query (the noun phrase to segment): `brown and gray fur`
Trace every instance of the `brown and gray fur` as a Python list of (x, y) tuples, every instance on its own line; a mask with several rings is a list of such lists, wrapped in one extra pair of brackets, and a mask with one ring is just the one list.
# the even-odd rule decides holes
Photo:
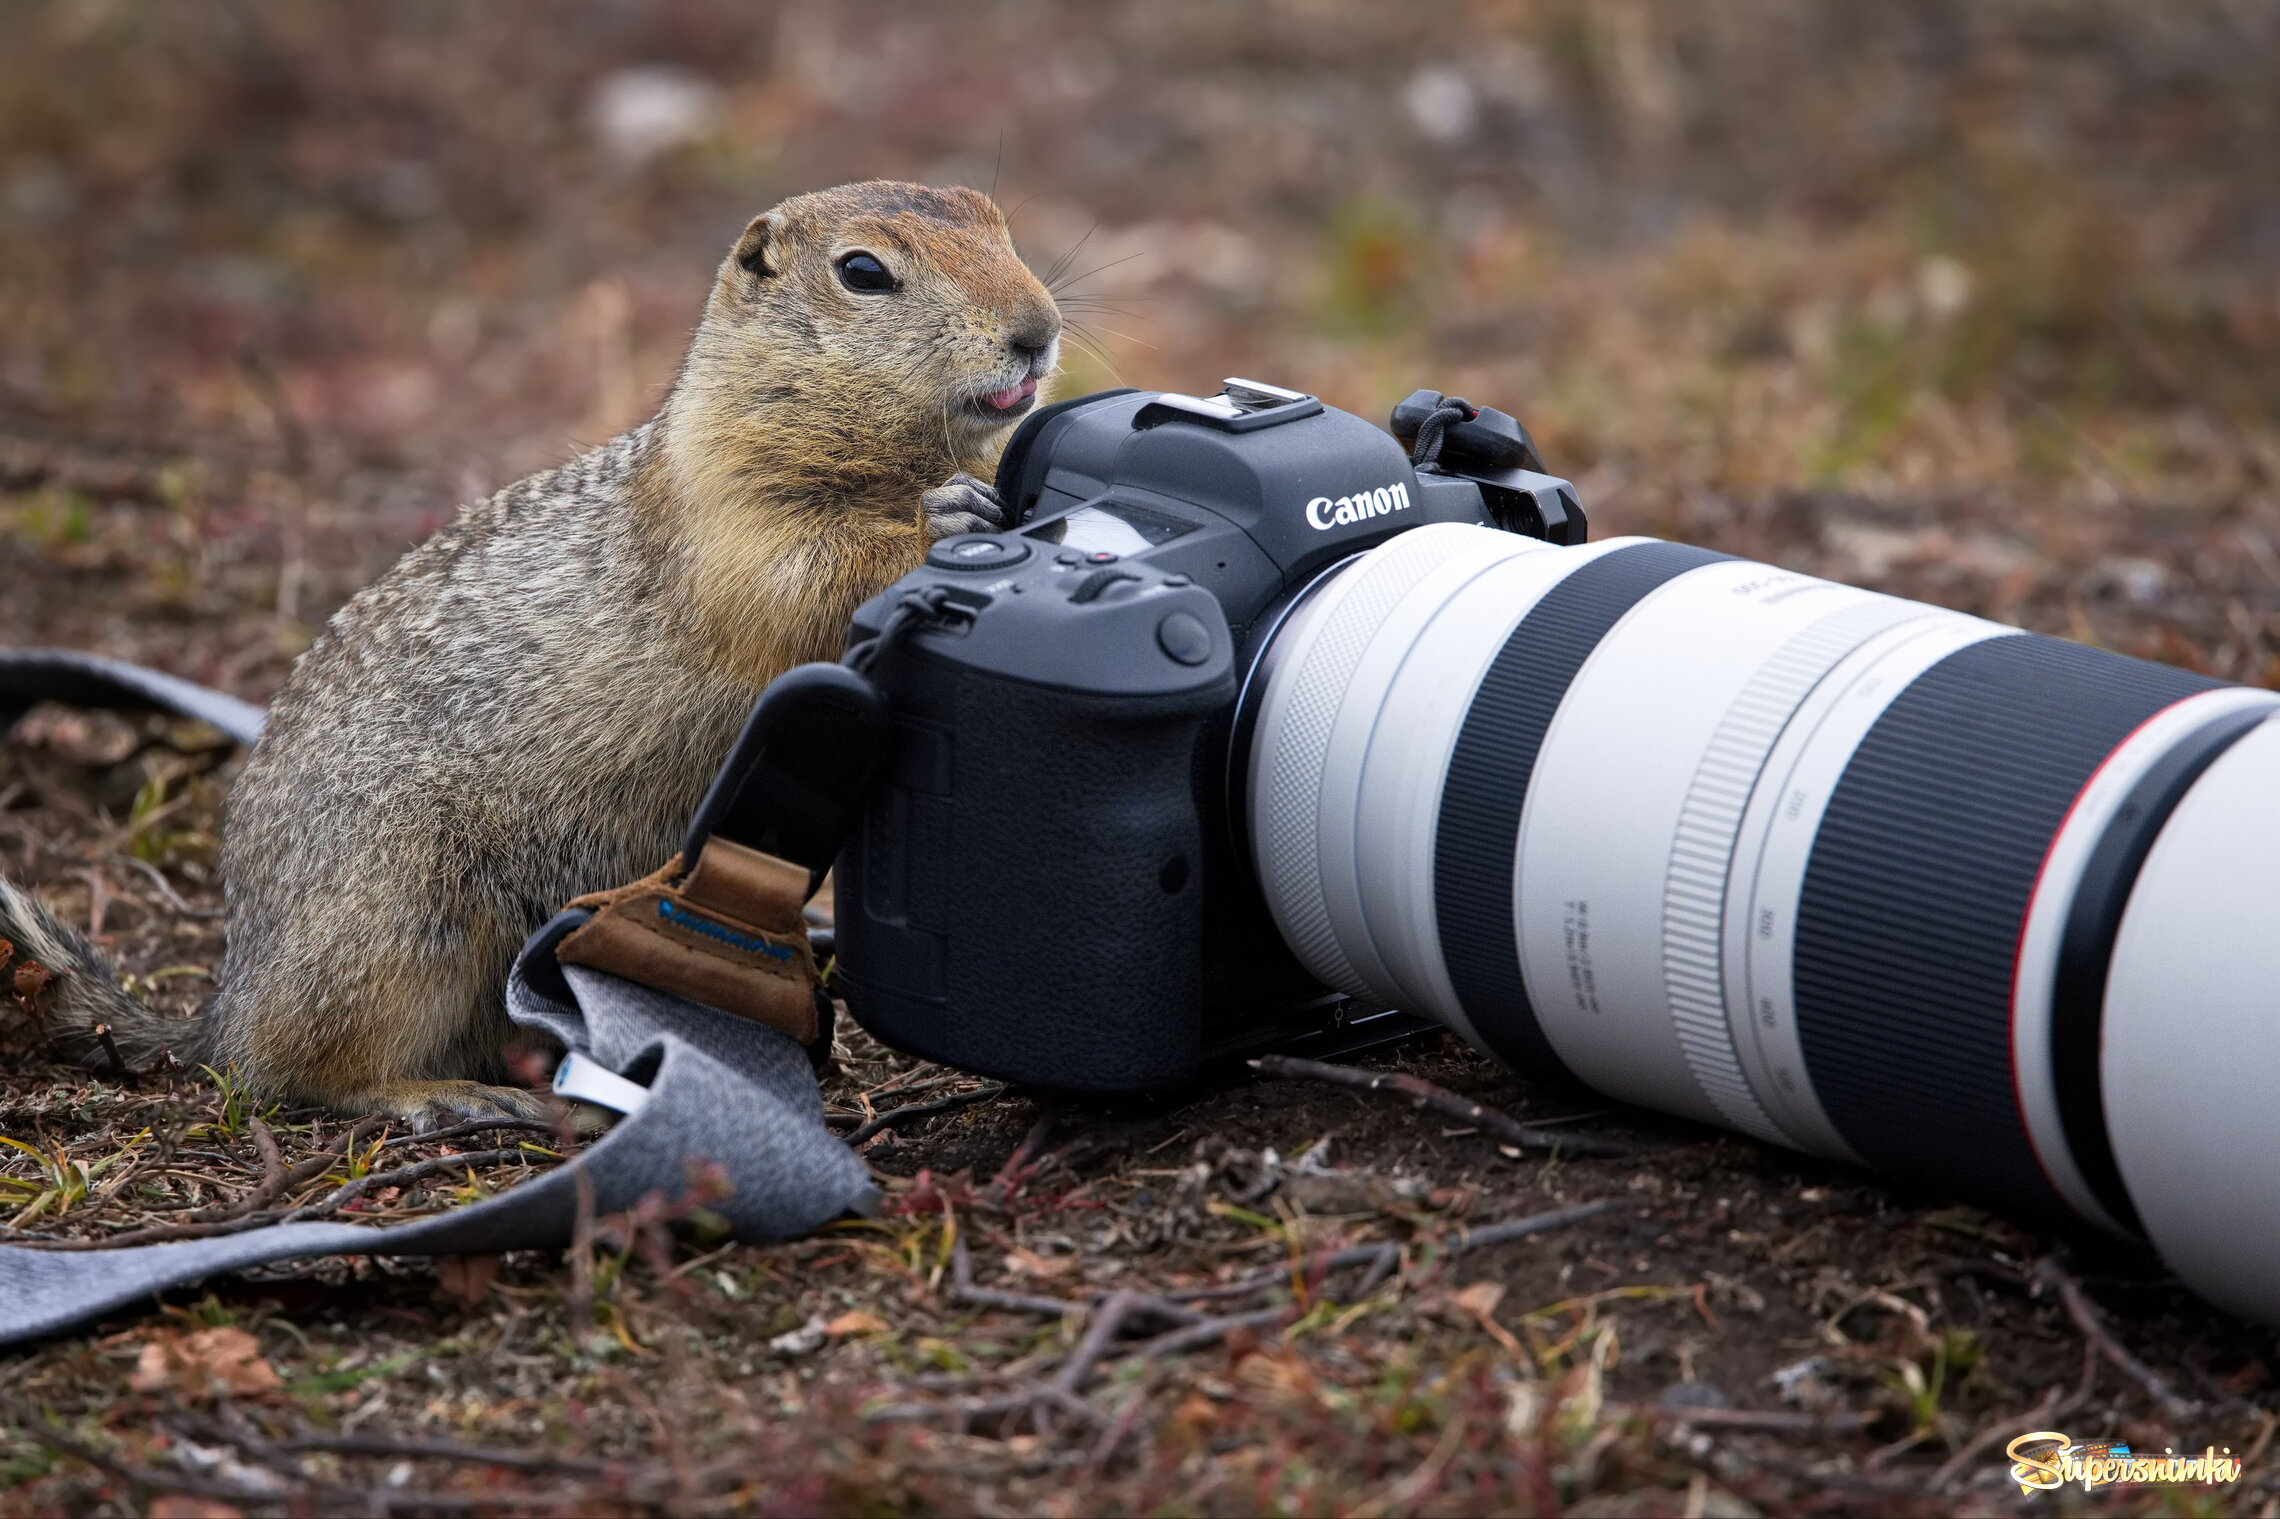
[[(754, 220), (721, 266), (685, 365), (655, 419), (558, 468), (528, 477), (471, 507), (346, 605), (294, 669), (226, 806), (223, 858), (229, 933), (220, 989), (193, 1041), (121, 992), (100, 957), (24, 893), (0, 883), (0, 935), (60, 975), (40, 998), (50, 1033), (81, 1059), (102, 1059), (91, 1028), (105, 1022), (130, 1065), (146, 1065), (166, 1044), (282, 1098), (434, 1122), (537, 1110), (529, 1094), (499, 1085), (505, 975), (521, 941), (568, 898), (647, 874), (666, 859), (759, 689), (792, 663), (836, 657), (853, 608), (918, 563), (932, 538), (997, 525), (995, 496), (965, 473), (985, 470), (1018, 412), (991, 414), (980, 397), (1052, 372), (1061, 324), (1051, 296), (1016, 257), (998, 208), (978, 192), (879, 182), (795, 197)], [(891, 293), (844, 289), (835, 260), (870, 251), (901, 281)]]

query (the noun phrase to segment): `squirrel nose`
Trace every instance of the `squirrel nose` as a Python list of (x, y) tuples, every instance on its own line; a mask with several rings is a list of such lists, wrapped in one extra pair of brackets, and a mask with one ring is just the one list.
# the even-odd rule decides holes
[(1011, 332), (1007, 338), (1007, 346), (1015, 356), (1029, 362), (1034, 362), (1047, 351), (1058, 334), (1057, 323), (1041, 322), (1030, 322)]

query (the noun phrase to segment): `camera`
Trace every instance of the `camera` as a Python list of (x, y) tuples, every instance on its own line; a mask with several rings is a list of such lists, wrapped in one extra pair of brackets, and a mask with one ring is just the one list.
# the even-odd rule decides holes
[[(839, 979), (852, 1012), (884, 1040), (918, 1053), (1024, 1083), (1098, 1094), (1166, 1089), (1192, 1080), (1207, 1062), (1279, 1046), (1380, 1012), (1319, 981), (1285, 947), (1248, 867), (1241, 790), (1243, 689), (1259, 690), (1257, 653), (1312, 588), (1370, 547), (1425, 523), (1580, 543), (1586, 528), (1571, 485), (1544, 472), (1526, 430), (1503, 412), (1460, 406), (1421, 391), (1402, 406), (1401, 423), (1439, 435), (1432, 462), (1420, 468), (1393, 435), (1298, 391), (1233, 379), (1215, 396), (1117, 391), (1054, 405), (1027, 419), (1006, 448), (997, 477), (1012, 529), (941, 540), (920, 570), (857, 611), (852, 636), (859, 648), (922, 592), (936, 609), (926, 625), (868, 666), (893, 712), (894, 742), (836, 872)], [(1376, 1019), (1389, 1034), (1411, 1021)]]
[[(1041, 1089), (1120, 1094), (1180, 1087), (1217, 1057), (1437, 1022), (1514, 1067), (1999, 1207), (2147, 1237), (2204, 1296), (2262, 1318), (2280, 1310), (2280, 820), (2280, 696), (1699, 548), (1638, 537), (1585, 542), (1583, 511), (1514, 419), (1422, 390), (1396, 409), (1390, 433), (1294, 390), (1233, 380), (1213, 397), (1113, 391), (1042, 410), (1009, 443), (998, 476), (1007, 530), (942, 539), (922, 567), (859, 610), (850, 637), (878, 759), (836, 860), (837, 981), (854, 1016), (888, 1044)], [(864, 765), (809, 759), (816, 786), (852, 795)]]

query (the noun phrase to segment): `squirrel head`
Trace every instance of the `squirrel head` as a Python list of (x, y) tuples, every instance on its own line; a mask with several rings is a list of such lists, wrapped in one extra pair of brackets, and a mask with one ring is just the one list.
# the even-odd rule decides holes
[(721, 265), (687, 364), (663, 415), (667, 448), (680, 455), (684, 486), (793, 504), (915, 513), (918, 494), (959, 470), (986, 471), (1012, 423), (1031, 410), (1057, 362), (1062, 319), (1051, 295), (1015, 254), (1001, 210), (977, 191), (879, 180), (793, 197), (752, 220)]

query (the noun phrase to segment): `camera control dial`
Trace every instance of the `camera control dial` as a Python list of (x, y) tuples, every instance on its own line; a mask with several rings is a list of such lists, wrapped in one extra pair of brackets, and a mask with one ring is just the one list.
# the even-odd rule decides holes
[(1029, 545), (1018, 537), (1002, 536), (963, 535), (942, 540), (929, 550), (926, 561), (933, 568), (975, 572), (1002, 570), (1019, 564), (1029, 558), (1032, 551)]

